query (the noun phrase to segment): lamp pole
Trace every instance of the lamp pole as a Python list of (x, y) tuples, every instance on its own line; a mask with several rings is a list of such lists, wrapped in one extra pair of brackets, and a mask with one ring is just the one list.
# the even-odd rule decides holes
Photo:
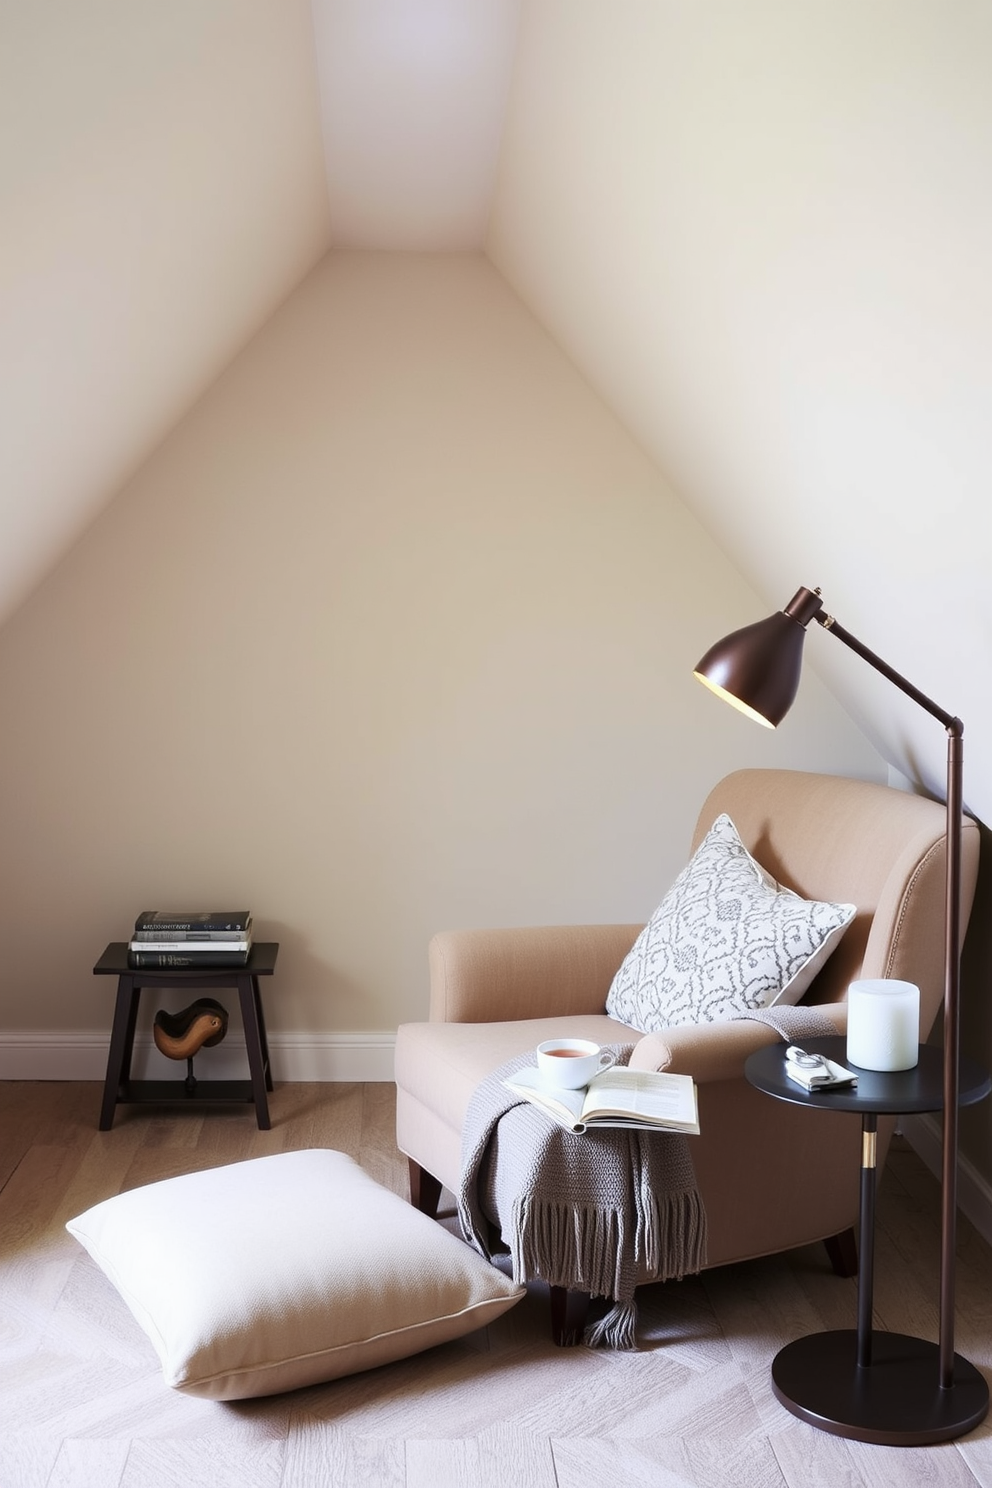
[(821, 609), (812, 617), (945, 726), (947, 737), (944, 973), (942, 1191), (940, 1277), (939, 1376), (941, 1389), (953, 1386), (956, 1229), (957, 1201), (958, 1100), (960, 1049), (960, 973), (961, 819), (963, 807), (963, 724), (960, 719), (944, 711)]

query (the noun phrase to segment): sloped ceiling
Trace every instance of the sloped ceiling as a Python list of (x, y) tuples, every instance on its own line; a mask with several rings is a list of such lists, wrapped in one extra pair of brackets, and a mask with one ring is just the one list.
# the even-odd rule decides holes
[[(645, 446), (773, 610), (801, 584), (818, 585), (837, 619), (966, 723), (967, 800), (992, 822), (992, 623), (985, 595), (992, 541), (987, 487), (992, 421), (992, 101), (992, 10), (972, 0), (747, 0), (471, 0), (250, 0), (12, 0), (0, 10), (0, 232), (0, 405), (0, 614), (10, 610), (328, 246), (485, 251)], [(941, 728), (815, 627), (807, 655), (895, 769), (939, 793), (944, 755)]]

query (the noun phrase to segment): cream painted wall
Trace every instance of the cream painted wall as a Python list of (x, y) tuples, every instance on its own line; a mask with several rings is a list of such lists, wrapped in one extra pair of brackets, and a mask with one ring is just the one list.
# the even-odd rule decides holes
[(0, 619), (10, 612), (329, 247), (329, 218), (309, 0), (3, 0), (0, 17)]
[(271, 1031), (320, 1038), (339, 1031), (388, 1030), (426, 1011), (426, 943), (432, 931), (450, 926), (634, 919), (648, 915), (683, 861), (697, 804), (716, 777), (744, 763), (769, 763), (879, 777), (881, 762), (814, 677), (786, 733), (768, 735), (721, 708), (689, 675), (704, 646), (752, 612), (756, 598), (634, 442), (483, 257), (344, 254), (327, 257), (0, 631), (0, 837), (0, 938), (4, 947), (0, 1029), (107, 1031), (114, 989), (90, 970), (105, 941), (124, 937), (141, 908), (238, 902), (256, 910), (258, 935), (282, 942), (277, 978), (267, 996)]

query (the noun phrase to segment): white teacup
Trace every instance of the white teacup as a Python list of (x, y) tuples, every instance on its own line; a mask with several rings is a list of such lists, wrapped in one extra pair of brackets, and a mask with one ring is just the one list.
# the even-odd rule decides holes
[(542, 1077), (558, 1087), (569, 1089), (579, 1089), (587, 1085), (599, 1073), (616, 1063), (616, 1055), (591, 1040), (575, 1038), (558, 1038), (543, 1042), (537, 1048), (537, 1066)]

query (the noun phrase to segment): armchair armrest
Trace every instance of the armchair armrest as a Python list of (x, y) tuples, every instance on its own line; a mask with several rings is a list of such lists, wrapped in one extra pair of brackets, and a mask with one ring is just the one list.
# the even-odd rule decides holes
[[(697, 1025), (681, 1025), (667, 1029), (663, 1033), (643, 1035), (631, 1054), (630, 1065), (634, 1068), (689, 1074), (700, 1084), (743, 1078), (745, 1063), (750, 1053), (781, 1040), (775, 1030), (763, 1023), (747, 1020), (729, 1020)], [(817, 1005), (817, 1009), (836, 1023), (838, 1034), (846, 1030), (847, 1003), (834, 1004)]]
[(553, 1016), (602, 1013), (613, 977), (643, 926), (639, 925), (581, 925), (577, 926), (470, 930), (443, 932), (434, 936), (429, 945), (431, 1022), (502, 1022)]

